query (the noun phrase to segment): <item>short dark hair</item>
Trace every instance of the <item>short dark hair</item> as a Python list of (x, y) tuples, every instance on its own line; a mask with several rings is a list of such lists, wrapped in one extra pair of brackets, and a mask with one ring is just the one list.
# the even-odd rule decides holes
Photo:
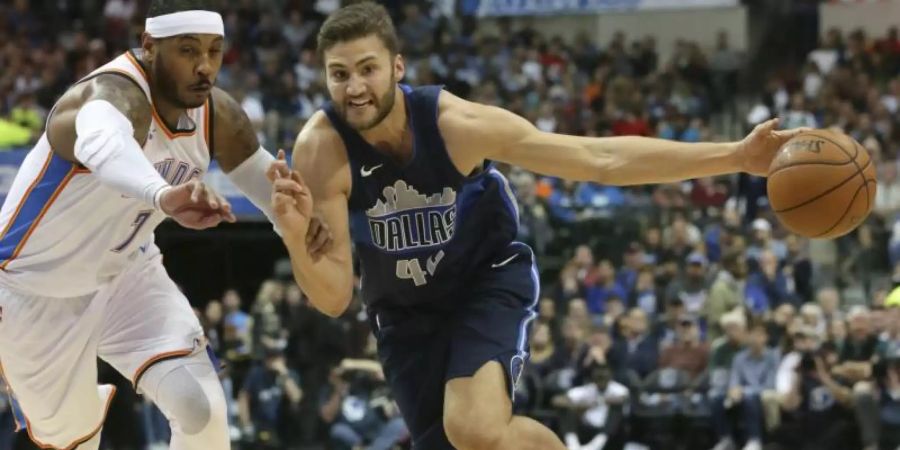
[(327, 50), (337, 44), (362, 38), (372, 35), (376, 35), (390, 52), (392, 56), (400, 52), (400, 43), (392, 20), (388, 12), (382, 5), (369, 1), (363, 1), (339, 9), (328, 17), (319, 31), (317, 41), (317, 50), (320, 56)]
[(213, 11), (217, 11), (215, 0), (152, 0), (148, 10), (147, 17), (156, 17), (162, 15), (175, 13), (183, 11), (198, 10)]

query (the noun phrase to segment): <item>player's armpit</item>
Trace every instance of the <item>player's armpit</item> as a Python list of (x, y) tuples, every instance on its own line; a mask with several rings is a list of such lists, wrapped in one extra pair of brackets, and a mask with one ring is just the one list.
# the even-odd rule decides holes
[(736, 172), (741, 170), (737, 143), (687, 143), (636, 136), (604, 137), (585, 137), (543, 132), (522, 117), (504, 109), (466, 101), (445, 92), (441, 94), (439, 126), (452, 159), (462, 173), (468, 173), (485, 159), (500, 161), (519, 166), (538, 173), (578, 181), (589, 181), (611, 185), (627, 185), (671, 182), (681, 180)]
[(75, 156), (76, 128), (76, 120), (82, 106), (93, 100), (103, 100), (109, 102), (131, 122), (135, 141), (142, 144), (146, 139), (152, 119), (151, 106), (142, 89), (132, 80), (123, 75), (112, 73), (98, 75), (89, 81), (75, 86), (60, 98), (49, 120), (47, 133), (49, 141), (55, 153), (64, 159), (73, 162), (78, 162)]
[(315, 262), (309, 253), (306, 236), (293, 237), (294, 233), (285, 233), (284, 241), (289, 251), (295, 279), (317, 309), (330, 316), (339, 316), (349, 304), (353, 290), (353, 276), (348, 205), (351, 180), (346, 152), (342, 151), (342, 142), (334, 131), (323, 114), (318, 113), (312, 117), (298, 137), (293, 154), (293, 167), (301, 176), (313, 198), (317, 215), (329, 226), (333, 240), (329, 249)]

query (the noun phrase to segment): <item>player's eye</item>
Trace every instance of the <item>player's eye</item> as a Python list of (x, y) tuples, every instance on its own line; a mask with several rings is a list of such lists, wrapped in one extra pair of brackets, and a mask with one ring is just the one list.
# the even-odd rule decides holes
[(192, 47), (186, 46), (181, 48), (180, 50), (183, 55), (190, 56), (194, 55), (196, 52), (194, 48)]
[(348, 74), (344, 71), (336, 71), (332, 73), (332, 78), (336, 80), (337, 81), (341, 81), (346, 79)]
[(222, 53), (222, 49), (216, 48), (212, 48), (214, 49), (210, 49), (209, 54), (212, 55), (217, 55), (221, 53)]
[(365, 66), (362, 70), (362, 74), (364, 75), (368, 75), (372, 74), (375, 70), (375, 67), (370, 65), (369, 66)]

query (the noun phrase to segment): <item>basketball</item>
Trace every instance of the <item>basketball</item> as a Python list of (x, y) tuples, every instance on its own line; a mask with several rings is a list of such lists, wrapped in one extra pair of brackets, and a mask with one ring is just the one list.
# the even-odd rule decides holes
[(782, 224), (792, 232), (809, 238), (830, 239), (844, 235), (855, 229), (869, 214), (874, 206), (876, 191), (876, 173), (874, 165), (866, 149), (852, 138), (842, 133), (829, 130), (813, 130), (796, 136), (783, 145), (771, 163), (767, 183), (768, 195), (772, 209)]

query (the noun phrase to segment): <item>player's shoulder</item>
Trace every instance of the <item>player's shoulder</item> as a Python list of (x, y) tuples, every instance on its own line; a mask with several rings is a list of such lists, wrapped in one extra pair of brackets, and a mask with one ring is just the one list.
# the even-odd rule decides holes
[(486, 105), (464, 99), (446, 90), (442, 90), (438, 99), (438, 125), (442, 132), (473, 131), (473, 127), (476, 129), (480, 128), (479, 125), (486, 125), (478, 122), (484, 115), (485, 109), (490, 107)]
[(324, 111), (320, 110), (312, 115), (303, 127), (297, 138), (295, 148), (305, 152), (316, 152), (323, 150), (339, 148), (343, 148), (344, 144), (342, 138), (333, 124)]

